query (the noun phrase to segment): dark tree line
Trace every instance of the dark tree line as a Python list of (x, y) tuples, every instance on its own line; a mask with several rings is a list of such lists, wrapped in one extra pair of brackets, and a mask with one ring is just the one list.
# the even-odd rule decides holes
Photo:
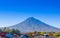
[(5, 27), (1, 29), (0, 28), (0, 32), (8, 32), (12, 34), (16, 34), (20, 35), (20, 31), (17, 29), (10, 29), (6, 27)]

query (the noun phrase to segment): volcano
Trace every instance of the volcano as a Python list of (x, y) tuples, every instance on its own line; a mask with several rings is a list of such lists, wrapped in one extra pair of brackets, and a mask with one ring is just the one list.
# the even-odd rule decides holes
[(60, 32), (60, 29), (49, 25), (33, 17), (29, 17), (29, 18), (22, 22), (15, 25), (8, 27), (11, 29), (17, 29), (21, 31), (22, 32), (32, 32), (36, 31), (41, 32)]

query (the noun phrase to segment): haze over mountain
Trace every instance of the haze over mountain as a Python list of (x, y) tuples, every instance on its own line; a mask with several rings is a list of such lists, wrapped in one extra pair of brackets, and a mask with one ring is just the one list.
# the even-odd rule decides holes
[(11, 29), (17, 29), (21, 31), (22, 32), (31, 32), (35, 31), (46, 32), (60, 32), (60, 29), (49, 25), (44, 23), (43, 22), (38, 20), (33, 17), (30, 17), (24, 21), (20, 23), (9, 27)]

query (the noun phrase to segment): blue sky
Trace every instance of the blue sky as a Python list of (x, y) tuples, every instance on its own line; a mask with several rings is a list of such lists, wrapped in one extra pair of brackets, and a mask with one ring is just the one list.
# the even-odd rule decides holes
[(23, 21), (29, 17), (34, 17), (52, 26), (60, 28), (60, 0), (0, 0), (0, 27), (2, 27), (14, 25), (18, 23)]

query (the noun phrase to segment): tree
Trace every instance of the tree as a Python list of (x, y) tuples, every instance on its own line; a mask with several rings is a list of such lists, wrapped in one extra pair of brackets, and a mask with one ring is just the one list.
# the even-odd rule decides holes
[(10, 33), (12, 34), (16, 34), (20, 35), (20, 31), (17, 29), (12, 29)]
[(13, 34), (15, 34), (15, 29), (12, 29), (10, 33)]
[(35, 31), (34, 34), (37, 34), (37, 31)]
[(47, 33), (45, 32), (41, 32), (42, 35)]
[(8, 27), (4, 27), (3, 30), (3, 32), (9, 32), (10, 29)]
[(20, 32), (17, 28), (15, 31), (17, 35), (20, 35)]
[(0, 29), (0, 32), (2, 32), (2, 29)]

